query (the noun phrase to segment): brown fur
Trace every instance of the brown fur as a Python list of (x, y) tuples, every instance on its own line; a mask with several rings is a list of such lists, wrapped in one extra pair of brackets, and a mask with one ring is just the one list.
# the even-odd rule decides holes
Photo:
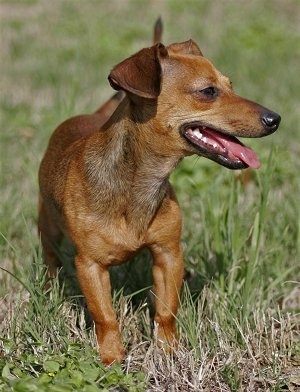
[[(112, 306), (111, 290), (108, 267), (128, 260), (144, 247), (149, 248), (153, 256), (153, 274), (158, 337), (165, 347), (176, 344), (175, 316), (177, 312), (183, 273), (183, 257), (180, 245), (181, 229), (181, 213), (174, 193), (168, 179), (171, 172), (183, 157), (193, 154), (203, 155), (224, 165), (212, 152), (199, 149), (183, 137), (182, 130), (186, 124), (198, 122), (209, 125), (225, 133), (243, 137), (260, 137), (273, 132), (278, 126), (281, 117), (257, 104), (235, 95), (228, 80), (204, 56), (192, 40), (166, 47), (160, 44), (142, 50), (116, 66), (108, 78), (115, 89), (125, 91), (126, 95), (104, 126), (101, 113), (74, 117), (66, 121), (57, 128), (51, 138), (40, 168), (39, 178), (40, 186), (39, 227), (45, 258), (50, 274), (54, 274), (60, 263), (55, 254), (54, 245), (59, 243), (65, 234), (77, 249), (75, 262), (79, 281), (95, 324), (101, 357), (104, 364), (124, 359), (124, 351), (115, 313)], [(218, 95), (214, 97), (207, 96), (203, 90), (212, 85), (217, 87)]]

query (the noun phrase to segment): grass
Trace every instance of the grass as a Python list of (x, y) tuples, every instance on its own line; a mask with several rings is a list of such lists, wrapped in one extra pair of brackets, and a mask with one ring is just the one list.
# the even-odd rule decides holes
[[(299, 98), (299, 26), (300, 8), (298, 0), (237, 2), (158, 0), (151, 2), (137, 1), (95, 1), (83, 2), (66, 0), (47, 2), (43, 0), (6, 1), (0, 1), (1, 32), (1, 73), (0, 196), (0, 391), (145, 391), (296, 391), (300, 385), (299, 306), (300, 301), (299, 274), (300, 233), (299, 198), (300, 187)], [(128, 356), (123, 365), (104, 368), (98, 360), (94, 332), (71, 277), (61, 284), (57, 280), (51, 293), (45, 294), (45, 273), (36, 231), (37, 170), (51, 132), (64, 119), (75, 114), (93, 111), (112, 93), (106, 79), (111, 66), (150, 43), (153, 23), (159, 14), (165, 22), (164, 41), (168, 43), (193, 38), (220, 70), (231, 78), (238, 93), (278, 111), (283, 119), (279, 131), (269, 138), (247, 141), (258, 153), (263, 164), (258, 172), (234, 173), (204, 159), (186, 159), (171, 177), (183, 210), (184, 228), (182, 241), (186, 263), (186, 275), (178, 318), (180, 336), (179, 347), (172, 357), (158, 350), (152, 325), (151, 261), (146, 253), (112, 273), (115, 291), (115, 303)]]

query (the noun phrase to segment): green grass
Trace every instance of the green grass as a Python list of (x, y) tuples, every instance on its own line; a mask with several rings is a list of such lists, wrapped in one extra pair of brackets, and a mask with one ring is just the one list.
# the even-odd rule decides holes
[[(1, 30), (0, 95), (1, 120), (0, 149), (0, 391), (145, 391), (255, 391), (295, 391), (299, 386), (300, 347), (299, 342), (300, 219), (299, 208), (300, 181), (299, 90), (299, 27), (300, 5), (297, 0), (232, 1), (160, 0), (152, 1), (85, 1), (2, 1), (0, 5)], [(153, 23), (160, 14), (165, 23), (164, 42), (168, 43), (193, 38), (221, 71), (230, 77), (237, 92), (282, 114), (282, 123), (278, 132), (268, 138), (246, 141), (257, 151), (263, 165), (259, 171), (249, 173), (250, 181), (245, 184), (242, 177), (203, 158), (187, 158), (171, 176), (184, 215), (183, 245), (186, 264), (186, 276), (178, 315), (179, 347), (172, 357), (158, 351), (151, 329), (152, 302), (150, 257), (146, 252), (134, 261), (112, 271), (115, 293), (115, 303), (128, 356), (124, 365), (105, 368), (99, 363), (94, 333), (72, 275), (63, 283), (56, 281), (51, 293), (45, 293), (45, 275), (37, 233), (37, 170), (51, 132), (62, 121), (72, 115), (95, 110), (112, 92), (106, 78), (112, 66), (151, 42)], [(68, 249), (65, 260), (70, 261)]]

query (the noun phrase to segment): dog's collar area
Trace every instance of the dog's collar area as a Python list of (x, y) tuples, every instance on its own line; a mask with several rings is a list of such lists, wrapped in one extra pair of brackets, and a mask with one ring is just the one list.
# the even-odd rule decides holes
[(200, 154), (205, 156), (231, 169), (239, 169), (249, 167), (256, 169), (260, 167), (260, 162), (255, 152), (250, 148), (241, 143), (237, 138), (213, 129), (207, 126), (196, 124), (189, 124), (182, 128), (182, 135), (199, 150)]

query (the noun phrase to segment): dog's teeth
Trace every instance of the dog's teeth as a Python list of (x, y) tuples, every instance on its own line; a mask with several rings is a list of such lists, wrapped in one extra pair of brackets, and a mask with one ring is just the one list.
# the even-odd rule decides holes
[(197, 130), (193, 130), (195, 131), (193, 132), (195, 136), (199, 139), (201, 139), (203, 135), (202, 134), (199, 130), (200, 129), (195, 129)]

